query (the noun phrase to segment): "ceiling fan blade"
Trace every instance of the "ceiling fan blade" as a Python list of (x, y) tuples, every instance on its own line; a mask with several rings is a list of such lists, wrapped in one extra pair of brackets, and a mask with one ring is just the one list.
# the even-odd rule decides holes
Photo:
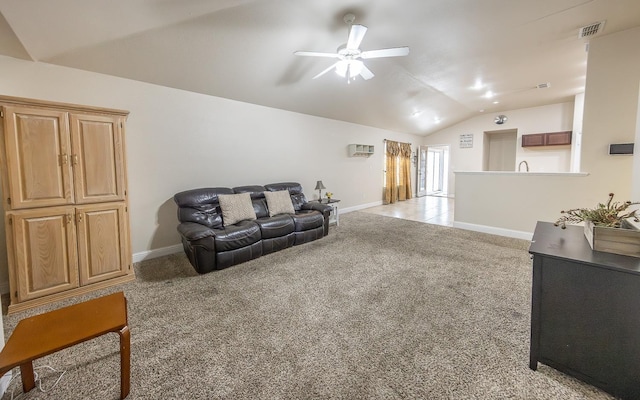
[(313, 79), (319, 78), (321, 76), (325, 74), (336, 67), (336, 65), (341, 61), (339, 61), (333, 64), (329, 67), (324, 70), (312, 78)]
[(336, 53), (315, 52), (305, 51), (297, 51), (293, 53), (295, 54), (294, 55), (302, 56), (321, 57), (333, 58), (337, 58), (340, 56)]
[(360, 74), (364, 80), (368, 80), (374, 77), (374, 74), (364, 65), (363, 64)]
[(378, 50), (366, 51), (361, 53), (361, 58), (364, 59), (379, 58), (386, 57), (390, 57), (405, 56), (409, 54), (409, 47), (401, 47), (382, 49)]
[(346, 48), (352, 50), (357, 50), (359, 47), (364, 37), (367, 30), (367, 27), (363, 25), (352, 25), (349, 35)]

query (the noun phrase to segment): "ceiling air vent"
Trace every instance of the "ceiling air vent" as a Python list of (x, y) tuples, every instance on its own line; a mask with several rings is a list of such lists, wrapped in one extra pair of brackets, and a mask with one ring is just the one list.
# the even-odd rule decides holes
[(579, 38), (591, 37), (599, 33), (603, 30), (605, 22), (606, 21), (601, 21), (583, 27), (579, 29), (578, 39)]
[(537, 85), (536, 84), (536, 88), (541, 89), (548, 88), (552, 85), (548, 82), (544, 83), (541, 83)]

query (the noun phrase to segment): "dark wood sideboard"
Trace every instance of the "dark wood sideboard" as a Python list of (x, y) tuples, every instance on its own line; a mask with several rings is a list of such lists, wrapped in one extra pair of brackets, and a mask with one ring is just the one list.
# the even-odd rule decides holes
[(533, 259), (532, 305), (530, 355), (530, 369), (535, 370), (540, 362), (595, 386), (624, 399), (640, 399), (640, 258), (629, 257), (591, 250), (581, 226), (568, 226), (565, 230), (546, 222), (538, 222), (529, 251)]

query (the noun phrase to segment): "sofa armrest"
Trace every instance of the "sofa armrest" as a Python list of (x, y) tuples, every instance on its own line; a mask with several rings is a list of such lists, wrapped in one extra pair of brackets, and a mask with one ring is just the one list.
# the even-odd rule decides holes
[(323, 236), (327, 236), (329, 232), (329, 222), (330, 214), (332, 210), (332, 207), (326, 204), (323, 204), (319, 202), (306, 202), (301, 207), (302, 210), (315, 210), (319, 212), (323, 215), (324, 223), (324, 229)]
[(194, 241), (202, 239), (207, 237), (211, 237), (215, 236), (215, 231), (201, 224), (192, 222), (185, 222), (178, 225), (177, 230), (186, 240), (190, 241)]
[(308, 203), (304, 203), (301, 207), (302, 210), (316, 210), (320, 212), (327, 217), (328, 217), (332, 209), (332, 207), (326, 204), (324, 204), (317, 202), (306, 202)]

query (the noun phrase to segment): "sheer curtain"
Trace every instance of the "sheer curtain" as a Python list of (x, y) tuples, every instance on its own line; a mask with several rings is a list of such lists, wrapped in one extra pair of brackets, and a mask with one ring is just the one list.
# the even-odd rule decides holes
[(409, 199), (412, 197), (411, 184), (411, 145), (408, 143), (402, 143), (386, 140), (386, 160), (385, 183), (383, 190), (383, 204), (389, 204)]

